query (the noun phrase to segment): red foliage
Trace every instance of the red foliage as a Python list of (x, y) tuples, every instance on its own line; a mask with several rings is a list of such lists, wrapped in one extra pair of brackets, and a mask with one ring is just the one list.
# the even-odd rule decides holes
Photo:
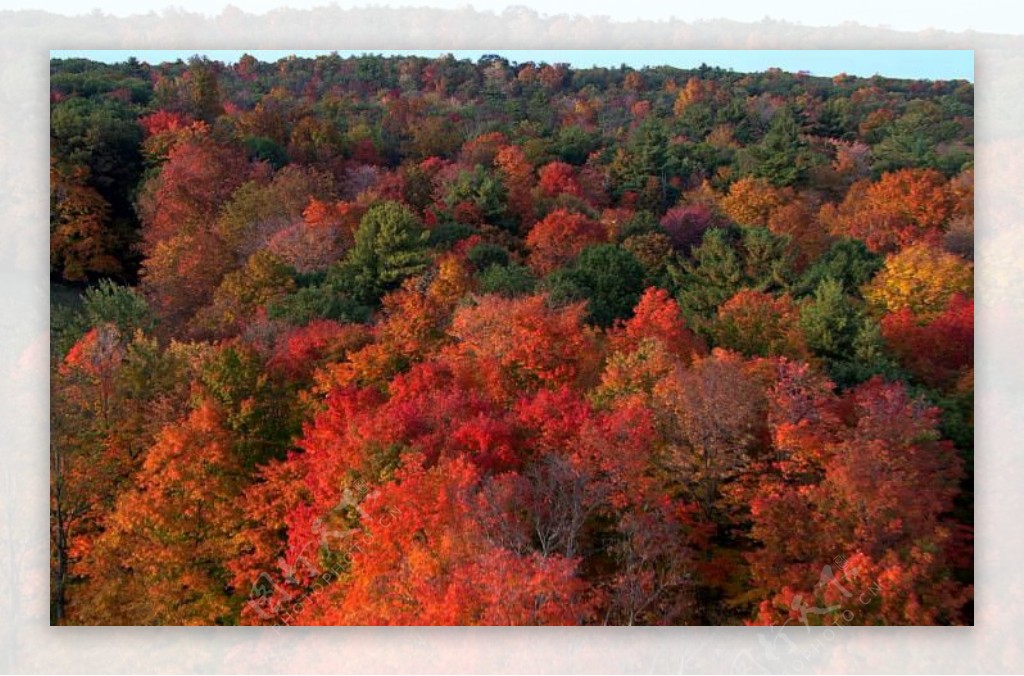
[(533, 226), (526, 239), (526, 243), (530, 250), (528, 262), (532, 268), (542, 275), (549, 273), (571, 261), (587, 246), (605, 241), (606, 237), (605, 229), (597, 222), (582, 214), (572, 212), (563, 208), (554, 211)]
[(652, 286), (646, 290), (635, 308), (633, 317), (611, 331), (609, 337), (613, 349), (620, 351), (631, 351), (637, 349), (641, 341), (651, 339), (659, 340), (666, 350), (681, 360), (685, 366), (707, 351), (701, 340), (686, 327), (686, 322), (676, 301), (666, 290)]
[(476, 498), (481, 478), (473, 466), (457, 458), (427, 469), (419, 456), (411, 455), (403, 462), (394, 479), (366, 498), (360, 506), (364, 529), (356, 536), (351, 553), (351, 571), (344, 583), (316, 594), (305, 605), (300, 619), (306, 624), (411, 624), (444, 625), (504, 624), (575, 624), (591, 615), (585, 595), (586, 585), (575, 576), (576, 561), (562, 558), (521, 555), (489, 544), (476, 514)]
[(490, 132), (470, 139), (464, 144), (460, 153), (460, 162), (470, 168), (480, 165), (487, 168), (493, 164), (500, 150), (507, 146), (508, 140), (502, 132)]
[(532, 190), (535, 183), (533, 168), (526, 159), (524, 152), (519, 146), (509, 145), (501, 148), (495, 156), (494, 163), (500, 172), (507, 192), (507, 199), (509, 211), (519, 219), (520, 227), (524, 231), (534, 224), (536, 218)]
[(309, 377), (322, 363), (342, 360), (351, 351), (360, 347), (371, 339), (367, 329), (361, 325), (343, 324), (330, 320), (316, 320), (305, 326), (292, 329), (280, 339), (268, 364), (270, 369), (281, 373), (292, 380), (303, 380)]
[(684, 252), (688, 252), (692, 248), (700, 243), (706, 230), (713, 225), (713, 213), (708, 206), (700, 204), (673, 207), (668, 210), (661, 220), (661, 225), (671, 240), (674, 247)]
[(931, 320), (921, 320), (908, 308), (884, 316), (881, 322), (882, 333), (887, 343), (902, 365), (923, 382), (932, 387), (946, 388), (954, 385), (965, 369), (973, 366), (974, 338), (974, 300), (956, 293), (950, 299), (944, 311)]
[[(771, 419), (777, 457), (759, 473), (751, 500), (752, 536), (764, 546), (749, 555), (755, 585), (769, 598), (759, 606), (759, 622), (807, 621), (809, 607), (824, 611), (810, 618), (816, 623), (899, 624), (957, 622), (966, 592), (951, 581), (947, 560), (940, 555), (952, 533), (942, 516), (950, 510), (960, 474), (960, 463), (949, 441), (937, 440), (937, 411), (909, 397), (902, 386), (873, 380), (852, 391), (840, 407), (828, 383), (812, 375), (805, 367), (783, 365), (772, 393)], [(862, 599), (843, 592), (863, 587), (874, 591)], [(834, 570), (835, 562), (845, 560), (841, 575)], [(793, 533), (792, 523), (801, 523), (800, 533)]]
[(179, 144), (172, 148), (159, 174), (144, 185), (139, 200), (140, 217), (143, 224), (143, 246), (146, 254), (152, 254), (158, 244), (178, 235), (193, 234), (214, 224), (218, 213), (231, 194), (248, 177), (248, 164), (244, 152), (239, 148), (219, 144), (208, 137), (200, 137)]
[(582, 190), (576, 177), (576, 173), (573, 167), (567, 163), (555, 161), (541, 167), (538, 173), (539, 178), (538, 187), (543, 195), (549, 197), (555, 197), (561, 194), (566, 194), (583, 198)]
[(147, 115), (139, 118), (139, 123), (143, 128), (147, 136), (152, 136), (169, 131), (174, 132), (186, 127), (192, 122), (187, 117), (177, 112), (171, 112), (161, 109)]
[(354, 233), (367, 208), (363, 205), (349, 202), (328, 203), (313, 198), (303, 212), (302, 220), (277, 232), (270, 240), (267, 248), (300, 272), (306, 273), (323, 270), (341, 258), (354, 241)]

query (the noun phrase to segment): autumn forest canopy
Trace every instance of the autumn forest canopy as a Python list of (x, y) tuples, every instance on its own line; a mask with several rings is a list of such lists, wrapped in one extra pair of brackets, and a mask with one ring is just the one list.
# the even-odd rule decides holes
[(226, 64), (200, 57), (171, 63), (51, 60), (51, 622), (62, 624), (973, 624), (973, 87), (971, 83), (661, 67), (581, 69), (488, 56), (479, 59), (331, 55)]

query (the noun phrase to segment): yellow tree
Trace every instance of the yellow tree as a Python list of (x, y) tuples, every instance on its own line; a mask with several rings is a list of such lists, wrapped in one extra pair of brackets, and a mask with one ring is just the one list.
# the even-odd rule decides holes
[(886, 312), (895, 312), (908, 308), (921, 319), (930, 319), (941, 313), (946, 307), (951, 296), (961, 293), (971, 297), (973, 288), (973, 266), (967, 261), (932, 244), (920, 243), (908, 247), (897, 253), (888, 256), (883, 269), (863, 290), (865, 299), (877, 309)]

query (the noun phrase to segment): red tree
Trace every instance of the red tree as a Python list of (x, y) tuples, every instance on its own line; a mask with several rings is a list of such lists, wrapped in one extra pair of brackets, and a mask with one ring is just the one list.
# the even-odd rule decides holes
[(606, 235), (604, 226), (582, 214), (572, 212), (565, 209), (557, 209), (533, 226), (526, 239), (526, 243), (530, 250), (528, 261), (531, 267), (541, 274), (547, 274), (568, 263), (578, 255), (587, 246), (605, 241)]

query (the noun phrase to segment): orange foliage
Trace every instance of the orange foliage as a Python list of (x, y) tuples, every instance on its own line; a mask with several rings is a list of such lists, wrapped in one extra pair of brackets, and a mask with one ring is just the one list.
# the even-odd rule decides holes
[(804, 342), (797, 308), (792, 299), (786, 294), (776, 297), (763, 292), (744, 289), (720, 306), (711, 329), (718, 345), (741, 352), (747, 356), (781, 356), (805, 360), (809, 358), (809, 352)]
[(863, 240), (871, 251), (886, 252), (917, 242), (938, 242), (953, 212), (955, 203), (948, 183), (937, 171), (930, 169), (904, 169), (884, 174), (876, 183), (865, 180), (854, 183), (839, 206), (825, 205), (821, 212), (821, 221), (834, 235), (852, 237)]
[(219, 412), (211, 403), (204, 403), (180, 424), (167, 426), (145, 457), (131, 489), (125, 492), (108, 518), (106, 531), (99, 537), (80, 569), (86, 580), (73, 610), (85, 621), (98, 624), (129, 622), (135, 624), (214, 624), (225, 619), (231, 612), (223, 566), (237, 555), (233, 539), (240, 522), (240, 470)]
[(768, 227), (769, 220), (774, 212), (796, 200), (795, 191), (790, 187), (780, 188), (773, 187), (764, 179), (745, 177), (732, 184), (728, 194), (720, 199), (719, 205), (723, 212), (738, 224), (750, 227)]
[(563, 162), (552, 162), (540, 168), (538, 186), (542, 194), (548, 197), (555, 197), (561, 194), (566, 194), (583, 198), (582, 190), (576, 177), (576, 172), (572, 166)]
[(526, 159), (524, 152), (519, 146), (509, 145), (501, 147), (495, 156), (494, 164), (501, 174), (508, 195), (507, 199), (509, 211), (519, 219), (520, 226), (524, 231), (534, 224), (536, 218), (532, 194), (532, 190), (535, 183), (533, 168)]
[(442, 349), (442, 355), (453, 363), (458, 371), (481, 381), (481, 386), (494, 397), (504, 399), (540, 386), (548, 387), (573, 383), (591, 376), (597, 367), (596, 337), (582, 326), (586, 308), (580, 303), (557, 309), (550, 308), (546, 297), (542, 295), (513, 299), (490, 295), (479, 298), (474, 305), (461, 307), (455, 312), (450, 331), (455, 343)]

